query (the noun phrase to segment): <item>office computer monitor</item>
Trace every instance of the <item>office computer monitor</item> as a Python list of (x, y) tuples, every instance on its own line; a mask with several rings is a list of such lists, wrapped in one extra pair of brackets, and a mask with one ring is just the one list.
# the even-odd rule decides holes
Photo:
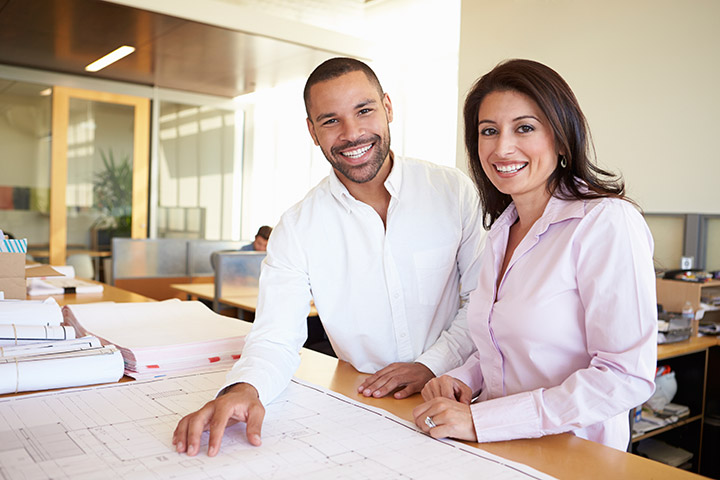
[(654, 262), (656, 271), (661, 271), (677, 269), (681, 267), (681, 257), (683, 256), (685, 229), (685, 215), (681, 214), (650, 214), (646, 213), (644, 216), (653, 237), (655, 245), (654, 256)]
[(703, 238), (705, 250), (705, 270), (710, 271), (716, 271), (720, 270), (720, 215), (703, 215)]

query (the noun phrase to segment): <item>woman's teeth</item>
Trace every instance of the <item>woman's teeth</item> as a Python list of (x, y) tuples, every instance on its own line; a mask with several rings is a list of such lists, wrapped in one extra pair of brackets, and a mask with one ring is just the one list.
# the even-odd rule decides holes
[(527, 166), (527, 162), (522, 164), (508, 165), (497, 165), (499, 164), (494, 165), (496, 169), (496, 170), (502, 173), (514, 173), (522, 169)]

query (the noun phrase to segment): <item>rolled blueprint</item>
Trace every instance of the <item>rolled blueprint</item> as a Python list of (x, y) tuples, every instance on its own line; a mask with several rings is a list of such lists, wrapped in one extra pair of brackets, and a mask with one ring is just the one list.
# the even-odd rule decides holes
[(31, 325), (45, 325), (56, 326), (61, 324), (63, 320), (61, 308), (52, 297), (42, 301), (24, 300), (6, 300), (0, 301), (0, 324)]
[(73, 327), (67, 326), (54, 326), (16, 325), (0, 324), (0, 346), (4, 346), (34, 342), (52, 340), (63, 340), (75, 338), (75, 331)]
[(35, 357), (31, 360), (23, 360), (0, 362), (0, 394), (70, 387), (116, 382), (123, 376), (124, 364), (121, 353), (113, 345), (101, 348), (43, 358)]

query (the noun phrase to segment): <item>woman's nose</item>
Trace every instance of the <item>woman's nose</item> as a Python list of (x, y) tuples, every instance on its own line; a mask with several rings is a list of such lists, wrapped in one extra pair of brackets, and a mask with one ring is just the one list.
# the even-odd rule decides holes
[(498, 136), (498, 140), (496, 144), (495, 152), (498, 157), (504, 158), (509, 156), (515, 153), (516, 149), (516, 145), (514, 137), (510, 134), (502, 132)]

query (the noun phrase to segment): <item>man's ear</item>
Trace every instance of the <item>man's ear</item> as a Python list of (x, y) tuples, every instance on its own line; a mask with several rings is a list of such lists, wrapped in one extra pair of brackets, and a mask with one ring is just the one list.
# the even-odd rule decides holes
[(388, 119), (388, 123), (392, 122), (393, 118), (393, 110), (391, 101), (389, 96), (386, 92), (383, 96), (383, 105), (386, 111), (387, 119)]
[(306, 121), (309, 133), (312, 138), (315, 145), (319, 147), (319, 142), (318, 142), (313, 123), (312, 122), (309, 118), (306, 118)]

